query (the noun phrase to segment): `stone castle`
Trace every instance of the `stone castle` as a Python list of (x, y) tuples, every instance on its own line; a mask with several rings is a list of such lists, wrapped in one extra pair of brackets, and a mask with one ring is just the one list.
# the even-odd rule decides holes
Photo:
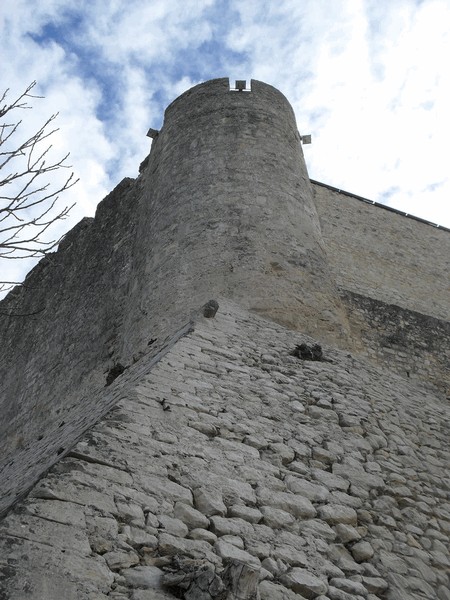
[(450, 387), (449, 231), (309, 179), (293, 112), (286, 98), (272, 86), (252, 80), (250, 90), (230, 90), (229, 79), (216, 79), (192, 88), (168, 106), (161, 131), (152, 131), (152, 148), (136, 180), (125, 179), (99, 204), (95, 219), (84, 219), (66, 235), (57, 252), (44, 258), (0, 304), (0, 403), (2, 413), (0, 443), (0, 600), (259, 600), (449, 600), (450, 481), (448, 399)]

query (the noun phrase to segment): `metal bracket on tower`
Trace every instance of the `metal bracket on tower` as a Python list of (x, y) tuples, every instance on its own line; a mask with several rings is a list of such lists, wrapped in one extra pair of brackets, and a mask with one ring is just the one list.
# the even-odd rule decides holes
[(159, 131), (155, 129), (151, 128), (150, 128), (147, 133), (146, 135), (151, 138), (154, 139), (159, 135)]
[(312, 140), (311, 135), (310, 134), (306, 135), (300, 136), (300, 141), (301, 139), (302, 144), (311, 144)]

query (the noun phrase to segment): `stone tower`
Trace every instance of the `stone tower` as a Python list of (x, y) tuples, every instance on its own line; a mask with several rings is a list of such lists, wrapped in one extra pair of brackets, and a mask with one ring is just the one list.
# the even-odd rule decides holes
[(227, 78), (195, 86), (170, 104), (137, 180), (125, 179), (99, 204), (95, 219), (83, 219), (64, 239), (57, 252), (43, 260), (0, 304), (0, 592), (1, 600), (339, 600), (449, 600), (450, 483), (448, 479), (450, 324), (448, 297), (450, 232), (308, 178), (292, 108), (282, 94), (271, 86), (254, 80), (249, 91), (230, 90)]
[[(125, 355), (131, 355), (149, 335), (155, 337), (155, 322), (183, 317), (210, 298), (225, 296), (260, 314), (292, 327), (330, 339), (346, 339), (346, 321), (327, 258), (293, 111), (285, 97), (274, 87), (252, 80), (251, 91), (230, 91), (228, 79), (224, 78), (197, 85), (175, 100), (166, 110), (163, 127), (154, 141), (148, 163), (142, 177), (134, 251), (135, 260), (130, 281), (130, 307), (127, 313), (126, 328), (131, 334), (126, 341)], [(154, 317), (142, 323), (141, 311)], [(136, 328), (136, 318), (143, 324)]]

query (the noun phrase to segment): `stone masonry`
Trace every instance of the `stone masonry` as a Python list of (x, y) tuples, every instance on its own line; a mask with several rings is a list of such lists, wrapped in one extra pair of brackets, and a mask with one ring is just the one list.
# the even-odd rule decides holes
[(161, 131), (153, 133), (152, 151), (141, 165), (138, 179), (125, 179), (99, 205), (95, 219), (84, 219), (67, 235), (57, 251), (44, 259), (0, 304), (0, 600), (349, 600), (450, 600), (450, 534), (449, 423), (450, 365), (449, 275), (450, 236), (447, 230), (371, 205), (368, 201), (309, 180), (292, 109), (280, 91), (255, 80), (247, 92), (230, 91), (228, 79), (218, 79), (194, 87), (168, 106)]
[(246, 565), (258, 574), (257, 595), (263, 600), (435, 600), (449, 599), (450, 481), (448, 477), (448, 406), (428, 391), (327, 346), (322, 361), (304, 361), (291, 355), (298, 343), (315, 341), (258, 317), (219, 299), (220, 309), (214, 319), (200, 318), (154, 367), (141, 365), (142, 378), (132, 384), (120, 380), (131, 376), (124, 372), (110, 386), (125, 386), (129, 393), (37, 484), (28, 497), (4, 518), (0, 531), (0, 597), (15, 600), (126, 600), (160, 600), (180, 597), (206, 599), (223, 597), (211, 591), (188, 595), (196, 574), (218, 579), (226, 565)]

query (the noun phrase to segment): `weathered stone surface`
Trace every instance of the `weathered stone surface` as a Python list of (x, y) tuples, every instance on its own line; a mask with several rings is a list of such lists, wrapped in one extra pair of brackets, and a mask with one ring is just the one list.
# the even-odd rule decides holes
[(350, 594), (366, 597), (368, 593), (368, 591), (362, 583), (348, 579), (342, 578), (332, 578), (330, 581), (330, 586), (333, 586)]
[(365, 541), (360, 541), (351, 547), (351, 552), (354, 558), (358, 562), (362, 562), (371, 559), (374, 554), (374, 550), (370, 543)]
[(77, 527), (47, 520), (33, 515), (18, 515), (11, 512), (0, 524), (0, 536), (7, 536), (9, 535), (22, 537), (25, 529), (25, 537), (29, 540), (54, 546), (64, 552), (68, 550), (82, 556), (88, 556), (91, 550), (88, 538), (86, 532)]
[(350, 553), (344, 546), (339, 545), (329, 546), (329, 559), (347, 574), (358, 574), (363, 572), (363, 569), (361, 565), (355, 561)]
[(238, 548), (234, 545), (226, 542), (219, 539), (216, 543), (214, 547), (218, 555), (226, 562), (231, 560), (235, 560), (243, 562), (243, 563), (258, 567), (261, 565), (260, 560), (247, 552)]
[(292, 591), (281, 585), (273, 583), (269, 581), (264, 581), (260, 583), (259, 589), (261, 600), (300, 600), (304, 599), (304, 596), (300, 596)]
[(333, 474), (328, 472), (321, 469), (312, 469), (312, 474), (315, 479), (321, 484), (330, 490), (338, 489), (337, 490), (347, 491), (349, 487), (349, 482), (342, 477)]
[(340, 523), (352, 525), (357, 525), (357, 514), (355, 510), (350, 507), (345, 506), (341, 505), (335, 505), (330, 504), (319, 507), (319, 516), (323, 519), (328, 523), (333, 525)]
[(324, 486), (313, 483), (305, 479), (293, 476), (287, 476), (285, 480), (286, 485), (290, 491), (297, 493), (307, 498), (313, 502), (324, 502), (327, 498), (329, 494), (329, 490)]
[(294, 566), (306, 567), (308, 563), (307, 555), (303, 551), (287, 545), (282, 546), (277, 546), (271, 550), (271, 555), (272, 557), (289, 565)]
[(213, 516), (210, 520), (213, 531), (219, 536), (228, 535), (233, 535), (242, 536), (251, 535), (253, 532), (253, 528), (251, 524), (239, 518), (225, 518), (217, 516)]
[(133, 546), (145, 546), (148, 548), (155, 548), (158, 544), (157, 536), (153, 534), (146, 530), (130, 526), (126, 532), (125, 532), (123, 528), (122, 532), (125, 536), (128, 543)]
[(217, 564), (217, 558), (212, 552), (210, 544), (208, 542), (200, 540), (191, 540), (183, 538), (179, 538), (165, 533), (159, 536), (159, 544), (158, 548), (160, 553), (164, 556), (184, 555), (196, 559), (204, 559)]
[(316, 514), (316, 510), (310, 501), (306, 498), (298, 494), (282, 492), (271, 492), (266, 489), (258, 490), (258, 498), (261, 505), (265, 505), (280, 509), (293, 515), (300, 518), (313, 518)]
[(36, 499), (36, 500), (28, 503), (26, 509), (29, 513), (48, 520), (67, 525), (71, 525), (80, 528), (86, 528), (86, 520), (84, 510), (80, 505), (70, 502), (65, 502), (57, 500), (50, 502), (43, 500)]
[[(343, 590), (330, 585), (327, 591), (327, 595), (330, 600), (354, 600), (355, 596), (354, 595)], [(357, 596), (358, 600), (362, 597), (361, 596)]]
[(186, 537), (189, 531), (188, 528), (182, 520), (170, 517), (166, 515), (159, 515), (158, 519), (160, 527), (170, 534), (179, 537)]
[(304, 535), (310, 534), (309, 535), (317, 536), (325, 539), (329, 541), (334, 541), (336, 537), (335, 531), (326, 522), (319, 519), (312, 519), (299, 522), (298, 531)]
[(107, 552), (104, 556), (109, 568), (114, 571), (128, 568), (139, 563), (139, 557), (136, 553), (131, 551), (126, 552), (116, 551), (111, 552)]
[(229, 517), (237, 517), (244, 520), (248, 521), (250, 523), (258, 523), (263, 518), (263, 514), (260, 510), (249, 507), (242, 505), (234, 505), (230, 507), (229, 512)]
[(447, 587), (443, 586), (439, 586), (438, 590), (437, 591), (437, 595), (439, 600), (450, 600), (450, 591)]
[(187, 527), (191, 529), (194, 528), (208, 528), (209, 524), (209, 520), (204, 514), (185, 503), (181, 502), (176, 502), (174, 509), (174, 516), (184, 522)]
[(388, 585), (387, 581), (379, 577), (368, 577), (362, 576), (362, 582), (367, 590), (371, 593), (376, 594), (381, 594), (387, 589)]
[(175, 501), (185, 502), (190, 505), (193, 503), (192, 492), (189, 490), (172, 481), (158, 477), (147, 475), (143, 476), (139, 482), (142, 486), (142, 489), (150, 494), (164, 498), (169, 498)]
[(217, 540), (217, 535), (210, 531), (201, 528), (197, 528), (189, 531), (188, 537), (195, 540), (202, 540), (206, 541), (211, 544), (214, 544)]
[(301, 594), (303, 597), (312, 599), (321, 594), (325, 594), (328, 589), (328, 585), (323, 581), (306, 570), (298, 567), (292, 569), (287, 573), (281, 576), (280, 581), (295, 592)]
[(345, 544), (349, 542), (356, 541), (361, 539), (361, 535), (359, 533), (356, 528), (351, 525), (346, 524), (342, 523), (335, 524), (335, 530), (340, 541)]
[(260, 509), (263, 515), (264, 519), (264, 524), (272, 528), (276, 529), (283, 528), (287, 528), (295, 522), (295, 518), (292, 514), (280, 509), (267, 506), (261, 506)]
[(207, 516), (218, 515), (222, 516), (226, 515), (227, 509), (223, 501), (221, 489), (212, 489), (199, 488), (194, 492), (195, 504), (196, 508), (202, 513)]
[[(41, 573), (31, 589), (42, 590), (44, 573), (65, 573), (81, 591), (77, 600), (90, 600), (99, 594), (115, 600), (173, 598), (171, 593), (157, 588), (133, 588), (121, 572), (146, 566), (174, 570), (174, 560), (188, 561), (192, 572), (209, 563), (217, 574), (227, 561), (242, 560), (257, 567), (263, 562), (260, 579), (273, 575), (273, 581), (259, 583), (272, 597), (305, 598), (304, 593), (287, 587), (279, 578), (298, 567), (330, 584), (329, 591), (318, 594), (330, 600), (382, 597), (406, 600), (429, 597), (448, 586), (446, 555), (449, 482), (442, 475), (444, 461), (433, 440), (445, 440), (443, 423), (434, 417), (440, 413), (431, 395), (418, 394), (405, 383), (401, 397), (383, 381), (386, 375), (331, 350), (333, 363), (291, 365), (292, 332), (222, 303), (223, 311), (178, 342), (169, 355), (138, 381), (139, 392), (129, 397), (77, 446), (81, 455), (65, 458), (37, 487), (34, 493), (4, 521), (7, 533), (0, 542), (1, 551), (15, 560), (13, 582), (26, 581), (30, 565), (40, 564)], [(345, 416), (339, 425), (288, 410), (293, 397)], [(196, 493), (206, 490), (215, 500), (219, 513), (208, 516), (198, 509)], [(340, 461), (360, 477), (357, 483), (327, 470)], [(273, 450), (286, 445), (295, 452), (295, 460), (285, 465)], [(258, 437), (260, 452), (239, 452), (248, 436)], [(210, 437), (187, 425), (203, 422), (216, 434)], [(370, 487), (375, 481), (365, 473), (387, 481), (385, 489)], [(256, 347), (263, 348), (272, 362), (261, 362)], [(78, 554), (77, 539), (84, 539), (84, 556)], [(114, 460), (125, 471), (101, 464)], [(286, 518), (265, 524), (270, 514)], [(30, 544), (41, 543), (38, 554), (30, 550)], [(384, 442), (368, 443), (372, 436), (383, 438)], [(172, 409), (163, 410), (163, 397)], [(234, 357), (220, 357), (222, 349)], [(426, 409), (426, 419), (415, 416)], [(71, 536), (62, 543), (56, 536)], [(68, 597), (77, 587), (68, 586)], [(91, 452), (92, 463), (84, 459)], [(368, 591), (365, 597), (358, 583)], [(33, 537), (32, 542), (17, 534)]]

